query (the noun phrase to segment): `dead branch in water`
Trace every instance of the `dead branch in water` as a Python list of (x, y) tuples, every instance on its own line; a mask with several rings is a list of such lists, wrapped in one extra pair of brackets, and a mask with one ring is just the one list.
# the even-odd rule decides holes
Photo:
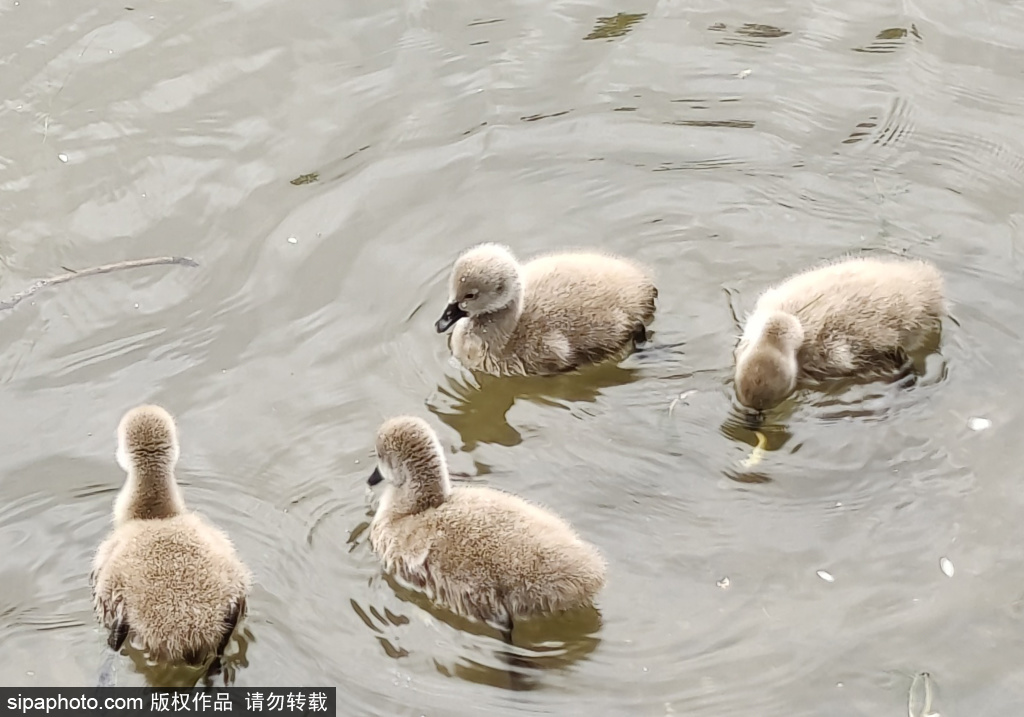
[(19, 303), (42, 289), (58, 285), (79, 277), (93, 276), (119, 270), (152, 266), (177, 264), (192, 267), (198, 267), (197, 263), (189, 257), (183, 257), (166, 256), (146, 259), (128, 260), (90, 268), (78, 271), (72, 271), (49, 278), (40, 280), (22, 291), (15, 294), (5, 301), (0, 302), (0, 311), (11, 309)]

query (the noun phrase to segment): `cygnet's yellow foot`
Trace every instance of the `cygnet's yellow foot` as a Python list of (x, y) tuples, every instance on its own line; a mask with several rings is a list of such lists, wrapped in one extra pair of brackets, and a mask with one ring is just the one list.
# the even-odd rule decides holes
[(748, 468), (752, 467), (760, 463), (764, 456), (768, 443), (767, 437), (761, 431), (756, 431), (755, 434), (757, 437), (757, 445), (753, 449), (748, 458), (744, 459), (741, 463), (743, 467)]

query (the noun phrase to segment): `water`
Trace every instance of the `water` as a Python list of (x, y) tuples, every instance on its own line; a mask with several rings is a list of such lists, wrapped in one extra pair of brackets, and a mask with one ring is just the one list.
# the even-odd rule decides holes
[[(1018, 715), (1024, 702), (1020, 525), (1020, 371), (1024, 322), (1019, 196), (1024, 188), (1024, 4), (994, 0), (886, 3), (562, 2), (391, 2), (387, 0), (92, 3), (0, 0), (0, 300), (44, 277), (120, 260), (169, 255), (191, 256), (200, 267), (159, 266), (77, 279), (40, 292), (0, 317), (0, 682), (12, 685), (81, 685), (94, 681), (104, 650), (88, 597), (89, 558), (105, 532), (121, 474), (113, 461), (113, 430), (122, 412), (142, 400), (163, 403), (179, 418), (185, 500), (224, 527), (258, 577), (242, 635), (229, 649), (239, 686), (337, 685), (343, 715), (904, 715), (927, 672), (935, 711), (948, 715)], [(399, 411), (427, 416), (438, 429), (460, 478), (508, 489), (554, 507), (608, 555), (611, 572), (596, 622), (527, 628), (515, 653), (530, 660), (531, 691), (510, 692), (503, 647), (492, 635), (437, 613), (382, 578), (366, 542), (366, 480), (376, 426)], [(729, 380), (736, 323), (766, 285), (821, 260), (853, 252), (908, 254), (933, 260), (947, 273), (953, 317), (918, 386), (855, 386), (798, 396), (767, 426), (768, 451), (754, 470), (741, 467), (757, 439), (736, 417)], [(599, 246), (656, 265), (661, 293), (654, 348), (615, 365), (546, 381), (476, 381), (452, 366), (432, 324), (445, 305), (445, 276), (458, 251), (480, 240), (502, 240), (524, 256), (558, 246)], [(120, 685), (181, 678), (120, 657)]]

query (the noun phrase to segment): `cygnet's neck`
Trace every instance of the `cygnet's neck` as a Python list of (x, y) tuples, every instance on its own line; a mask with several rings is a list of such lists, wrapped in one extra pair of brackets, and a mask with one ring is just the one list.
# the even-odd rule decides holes
[(409, 512), (420, 512), (438, 507), (447, 500), (450, 489), (446, 491), (445, 488), (448, 480), (446, 475), (442, 482), (431, 479), (420, 483), (414, 487), (414, 508)]
[(425, 470), (421, 466), (414, 476), (410, 476), (402, 487), (392, 487), (390, 494), (381, 505), (381, 513), (386, 512), (394, 516), (414, 515), (441, 506), (448, 498), (451, 492), (450, 481), (445, 463), (441, 460)]
[(784, 353), (791, 353), (796, 351), (804, 341), (804, 332), (800, 320), (796, 315), (782, 311), (756, 312), (745, 329), (743, 338), (746, 343), (752, 346), (760, 344), (777, 347)]
[(480, 339), (492, 349), (500, 349), (505, 346), (517, 326), (523, 312), (523, 299), (524, 291), (521, 279), (517, 276), (512, 294), (512, 300), (503, 307), (492, 312), (477, 314), (472, 317), (474, 332)]
[(120, 524), (130, 520), (167, 518), (176, 516), (185, 512), (184, 501), (174, 476), (172, 467), (153, 465), (135, 466), (129, 468), (128, 477), (116, 500), (114, 512), (116, 524)]

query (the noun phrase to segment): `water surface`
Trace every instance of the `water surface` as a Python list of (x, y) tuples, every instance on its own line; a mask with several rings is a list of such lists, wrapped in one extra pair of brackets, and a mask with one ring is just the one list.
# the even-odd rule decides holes
[[(180, 475), (188, 503), (225, 527), (258, 577), (242, 635), (230, 647), (238, 686), (338, 685), (342, 715), (905, 715), (915, 674), (928, 671), (936, 687), (936, 710), (946, 715), (1018, 715), (1024, 702), (1020, 527), (1019, 438), (1024, 288), (1019, 236), (1024, 175), (1024, 5), (1017, 2), (654, 2), (395, 2), (388, 0), (86, 3), (0, 0), (0, 300), (43, 277), (124, 259), (184, 254), (200, 267), (164, 266), (72, 280), (0, 314), (0, 682), (13, 685), (83, 685), (95, 679), (104, 641), (91, 612), (87, 574), (123, 476), (113, 461), (115, 425), (124, 410), (144, 400), (162, 403), (178, 417), (183, 445)], [(511, 490), (557, 509), (608, 556), (611, 576), (595, 621), (525, 627), (517, 639), (533, 689), (509, 691), (506, 650), (494, 635), (437, 612), (383, 580), (366, 542), (367, 478), (375, 427), (399, 411), (430, 418), (462, 479)], [(880, 384), (798, 395), (771, 419), (769, 452), (753, 482), (737, 467), (756, 440), (736, 416), (729, 379), (736, 324), (768, 284), (824, 259), (862, 252), (926, 257), (947, 273), (953, 320), (915, 387)], [(455, 368), (432, 324), (444, 307), (447, 269), (462, 248), (482, 240), (504, 241), (524, 256), (562, 246), (602, 247), (654, 265), (661, 291), (653, 347), (621, 363), (547, 381), (484, 381)], [(119, 684), (170, 681), (172, 676), (120, 658)], [(969, 418), (987, 417), (992, 427), (972, 432)]]

